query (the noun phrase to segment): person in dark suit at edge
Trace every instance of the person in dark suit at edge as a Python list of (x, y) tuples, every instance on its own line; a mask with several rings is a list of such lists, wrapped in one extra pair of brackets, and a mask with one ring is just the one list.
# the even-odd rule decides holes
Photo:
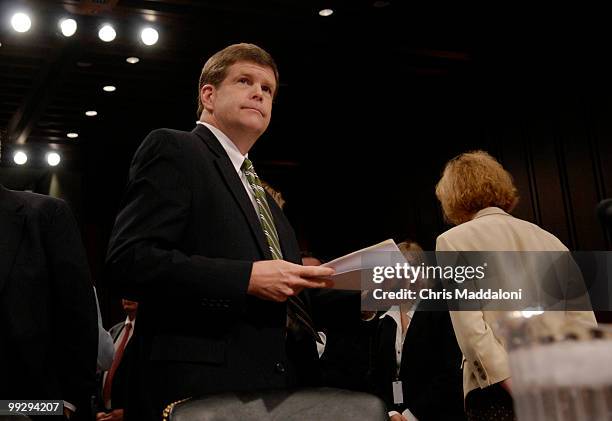
[(297, 385), (316, 384), (317, 336), (308, 312), (310, 298), (301, 290), (329, 286), (330, 282), (321, 278), (333, 275), (333, 269), (300, 266), (300, 253), (293, 229), (272, 198), (266, 196), (247, 154), (268, 125), (278, 85), (278, 72), (274, 61), (267, 52), (252, 44), (234, 44), (216, 53), (204, 65), (199, 82), (197, 126), (190, 132), (162, 129), (151, 132), (139, 147), (132, 161), (126, 194), (110, 239), (106, 274), (113, 287), (122, 296), (139, 302), (139, 322), (131, 342), (134, 359), (128, 381), (133, 394), (126, 404), (125, 419), (159, 419), (164, 407), (174, 401), (218, 392), (289, 388)]
[(62, 200), (34, 193), (8, 190), (0, 184), (0, 399), (63, 400), (65, 418), (87, 420), (91, 415), (91, 398), (95, 392), (95, 384), (98, 337), (96, 304), (86, 256), (76, 222), (67, 204)]
[(130, 393), (126, 386), (126, 373), (128, 369), (125, 364), (121, 364), (128, 350), (127, 346), (132, 336), (136, 321), (136, 315), (139, 303), (122, 298), (121, 303), (124, 311), (127, 315), (126, 319), (114, 325), (109, 331), (113, 341), (114, 357), (112, 363), (107, 371), (101, 376), (100, 387), (99, 386), (100, 396), (96, 417), (96, 421), (123, 421), (125, 402)]

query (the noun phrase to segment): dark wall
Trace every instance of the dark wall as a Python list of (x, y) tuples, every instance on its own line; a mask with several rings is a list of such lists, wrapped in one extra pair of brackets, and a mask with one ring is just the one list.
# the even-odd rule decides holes
[[(417, 240), (427, 249), (433, 249), (436, 236), (446, 229), (433, 191), (445, 162), (461, 152), (483, 148), (499, 159), (514, 176), (521, 198), (514, 216), (534, 222), (558, 236), (572, 250), (599, 250), (609, 248), (595, 213), (595, 207), (601, 199), (612, 196), (612, 121), (612, 95), (608, 92), (582, 85), (582, 79), (575, 76), (562, 86), (557, 82), (565, 75), (524, 73), (518, 74), (466, 72), (437, 76), (403, 76), (390, 66), (379, 74), (371, 74), (371, 82), (349, 78), (321, 88), (322, 102), (301, 110), (308, 118), (295, 125), (300, 128), (290, 139), (300, 146), (302, 164), (296, 171), (297, 184), (284, 187), (282, 177), (278, 181), (288, 200), (288, 211), (298, 225), (308, 247), (327, 259), (390, 237), (401, 240), (407, 237)], [(307, 98), (310, 86), (296, 92), (295, 97)]]
[[(513, 175), (522, 198), (514, 214), (541, 226), (559, 237), (570, 249), (597, 250), (609, 248), (595, 215), (597, 201), (612, 196), (612, 94), (601, 75), (593, 78), (572, 69), (558, 72), (557, 62), (542, 58), (528, 66), (511, 65), (507, 56), (496, 57), (476, 51), (459, 67), (450, 62), (432, 72), (407, 66), (404, 58), (382, 52), (372, 57), (351, 49), (329, 53), (304, 52), (285, 65), (285, 80), (275, 104), (271, 127), (250, 153), (260, 176), (281, 191), (287, 201), (286, 211), (296, 229), (303, 248), (326, 260), (388, 238), (417, 240), (425, 249), (433, 250), (436, 236), (447, 229), (433, 191), (445, 162), (465, 150), (484, 149), (495, 155)], [(132, 154), (148, 132), (160, 126), (191, 130), (195, 121), (192, 88), (200, 65), (196, 63), (190, 71), (194, 76), (171, 101), (137, 103), (138, 112), (119, 107), (103, 122), (91, 128), (94, 140), (83, 145), (80, 159), (84, 167), (82, 225), (95, 279), (101, 276), (108, 236), (121, 199)], [(119, 319), (118, 303), (109, 301), (104, 284), (100, 292), (109, 307), (115, 306), (110, 319)], [(513, 62), (528, 62), (527, 57), (512, 57)]]

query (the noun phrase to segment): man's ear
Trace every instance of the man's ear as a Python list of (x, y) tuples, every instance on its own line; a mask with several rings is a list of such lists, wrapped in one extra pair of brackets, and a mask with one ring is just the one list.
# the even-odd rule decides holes
[(204, 109), (208, 111), (212, 111), (213, 107), (213, 103), (216, 95), (216, 90), (214, 86), (210, 84), (207, 84), (202, 86), (200, 90), (200, 98), (202, 102)]

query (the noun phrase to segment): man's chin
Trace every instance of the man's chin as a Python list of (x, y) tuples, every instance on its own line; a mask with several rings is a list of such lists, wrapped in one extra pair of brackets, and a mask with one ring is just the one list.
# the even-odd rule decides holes
[(251, 132), (256, 133), (260, 135), (264, 133), (268, 126), (268, 122), (264, 121), (261, 117), (257, 119), (249, 119), (245, 121), (243, 121), (243, 127), (247, 130)]

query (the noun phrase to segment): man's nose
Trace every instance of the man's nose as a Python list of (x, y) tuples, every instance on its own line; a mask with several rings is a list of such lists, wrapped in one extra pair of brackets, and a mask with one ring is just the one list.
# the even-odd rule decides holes
[(262, 100), (263, 98), (263, 92), (262, 88), (260, 84), (255, 83), (254, 85), (253, 83), (253, 90), (252, 97), (255, 99)]

